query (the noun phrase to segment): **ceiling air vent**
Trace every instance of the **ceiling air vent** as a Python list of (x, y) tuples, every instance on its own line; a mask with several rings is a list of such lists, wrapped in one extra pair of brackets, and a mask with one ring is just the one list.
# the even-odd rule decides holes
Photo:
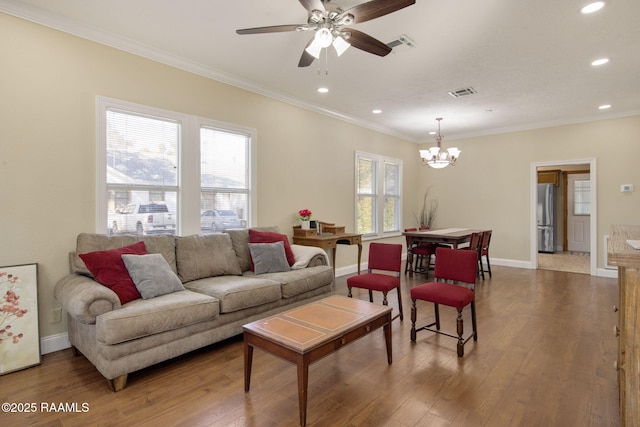
[(410, 38), (406, 35), (405, 36), (404, 34), (397, 37), (393, 40), (387, 43), (387, 46), (394, 48), (398, 46), (404, 45), (412, 48), (415, 47), (415, 42)]
[(477, 92), (474, 88), (470, 87), (465, 87), (467, 88), (463, 88), (448, 92), (449, 95), (455, 98), (457, 98), (474, 94), (478, 93)]

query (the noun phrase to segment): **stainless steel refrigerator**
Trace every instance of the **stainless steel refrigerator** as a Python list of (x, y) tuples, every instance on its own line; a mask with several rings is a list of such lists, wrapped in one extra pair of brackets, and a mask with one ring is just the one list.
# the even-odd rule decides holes
[(551, 184), (538, 184), (537, 211), (538, 245), (538, 252), (550, 253), (554, 253), (556, 249), (557, 222), (556, 195), (556, 187)]

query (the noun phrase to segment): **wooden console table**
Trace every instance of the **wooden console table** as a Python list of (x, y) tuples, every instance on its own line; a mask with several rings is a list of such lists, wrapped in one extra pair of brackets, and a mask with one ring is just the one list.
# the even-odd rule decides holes
[(332, 264), (335, 277), (336, 253), (336, 248), (338, 244), (353, 245), (358, 245), (358, 262), (357, 266), (358, 270), (358, 274), (360, 274), (360, 269), (362, 250), (362, 234), (346, 233), (340, 234), (325, 234), (313, 236), (293, 236), (293, 243), (301, 245), (318, 247), (325, 250), (332, 249)]
[(618, 355), (615, 365), (618, 372), (619, 384), (620, 414), (620, 425), (624, 427), (639, 426), (640, 422), (640, 292), (640, 250), (632, 249), (625, 240), (640, 240), (640, 225), (614, 225), (608, 245), (608, 263), (618, 267), (619, 303), (613, 310), (618, 312), (618, 324), (614, 328), (618, 340)]

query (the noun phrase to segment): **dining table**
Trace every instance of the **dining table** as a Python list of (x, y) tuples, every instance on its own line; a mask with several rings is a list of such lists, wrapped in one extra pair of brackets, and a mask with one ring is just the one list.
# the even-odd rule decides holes
[[(482, 230), (466, 228), (446, 228), (444, 229), (434, 229), (414, 231), (407, 231), (403, 232), (407, 239), (407, 243), (408, 249), (415, 245), (421, 243), (432, 243), (448, 245), (455, 249), (461, 244), (468, 242), (474, 232), (482, 232)], [(409, 276), (413, 276), (413, 256), (412, 251), (408, 250)]]

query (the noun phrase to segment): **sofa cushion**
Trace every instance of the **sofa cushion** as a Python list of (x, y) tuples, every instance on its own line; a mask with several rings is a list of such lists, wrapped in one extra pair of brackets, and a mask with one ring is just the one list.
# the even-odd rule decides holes
[[(272, 280), (278, 282), (281, 287), (282, 298), (291, 298), (308, 291), (323, 287), (332, 282), (334, 277), (333, 272), (333, 267), (324, 265), (295, 270), (292, 270), (288, 272), (268, 273), (258, 276), (261, 278)], [(256, 277), (253, 272), (246, 272), (244, 277)]]
[(77, 235), (76, 252), (71, 254), (71, 272), (91, 276), (90, 272), (78, 254), (83, 253), (114, 249), (131, 245), (142, 240), (145, 244), (147, 253), (161, 253), (175, 274), (177, 272), (175, 254), (175, 243), (174, 236), (165, 235), (151, 236), (129, 235), (118, 235), (112, 236), (103, 234), (81, 233)]
[[(251, 258), (248, 246), (249, 240), (248, 230), (244, 229), (238, 230), (226, 230), (225, 233), (229, 235), (231, 239), (233, 248), (242, 271), (246, 271), (251, 270), (252, 265), (251, 262)], [(254, 230), (274, 232), (279, 232), (279, 228), (275, 226), (273, 227), (263, 227), (253, 228)]]
[(281, 288), (279, 283), (272, 280), (270, 280), (255, 276), (252, 272), (252, 277), (238, 276), (228, 276), (212, 277), (194, 281), (184, 284), (187, 289), (214, 297), (220, 301), (220, 313), (228, 313), (280, 300), (281, 298)]
[(194, 235), (176, 238), (176, 258), (178, 270), (178, 275), (183, 283), (203, 278), (224, 275), (240, 275), (242, 272), (239, 265), (228, 234), (211, 234), (209, 235)]
[(175, 273), (173, 273), (163, 256), (159, 254), (134, 255), (123, 254), (122, 258), (131, 278), (143, 299), (148, 299), (178, 291), (184, 290), (184, 287)]
[(126, 268), (121, 256), (124, 254), (129, 254), (142, 255), (147, 253), (144, 242), (139, 242), (132, 245), (110, 250), (83, 253), (79, 255), (97, 282), (111, 289), (117, 294), (121, 304), (140, 298), (140, 295)]
[(184, 290), (146, 300), (140, 299), (132, 301), (124, 305), (119, 309), (97, 316), (96, 321), (96, 339), (104, 344), (111, 345), (180, 328), (201, 322), (215, 319), (219, 312), (219, 301), (212, 297), (198, 293)]
[(281, 241), (273, 243), (248, 243), (254, 267), (254, 271), (256, 274), (260, 274), (272, 272), (285, 272), (290, 270), (284, 249), (284, 243)]
[(278, 241), (282, 241), (284, 245), (284, 248), (289, 266), (293, 265), (295, 262), (295, 258), (290, 246), (288, 238), (286, 235), (274, 232), (261, 231), (259, 230), (251, 229), (248, 231), (249, 235), (249, 243), (273, 243)]

